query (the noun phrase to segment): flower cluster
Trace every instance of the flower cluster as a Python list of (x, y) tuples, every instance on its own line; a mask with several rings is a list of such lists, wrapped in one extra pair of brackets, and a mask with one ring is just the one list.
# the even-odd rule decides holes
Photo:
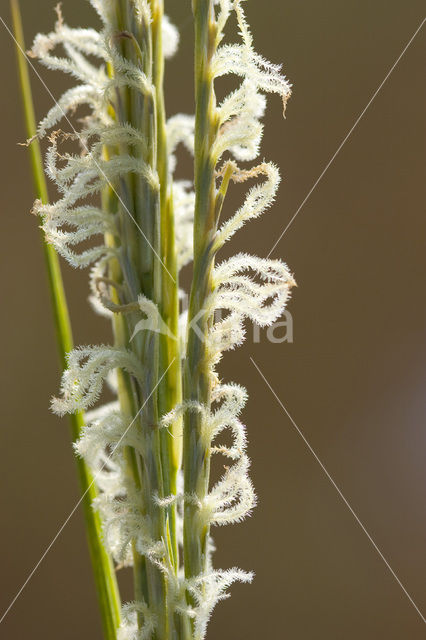
[[(240, 0), (204, 0), (216, 33), (209, 71), (212, 81), (229, 73), (241, 78), (238, 88), (211, 109), (216, 132), (208, 152), (213, 171), (213, 188), (217, 211), (216, 224), (206, 263), (211, 269), (211, 288), (201, 299), (204, 332), (201, 337), (208, 381), (207, 397), (192, 399), (190, 392), (162, 414), (158, 390), (175, 361), (169, 357), (161, 370), (162, 336), (177, 344), (178, 359), (187, 362), (191, 345), (187, 336), (196, 329), (196, 318), (181, 313), (179, 334), (164, 313), (160, 284), (170, 276), (176, 289), (179, 270), (192, 261), (202, 261), (193, 240), (197, 193), (193, 180), (173, 180), (178, 144), (182, 144), (194, 155), (195, 117), (179, 114), (165, 122), (167, 157), (161, 161), (167, 166), (165, 196), (159, 168), (157, 131), (162, 123), (151, 124), (159, 102), (152, 42), (158, 1), (136, 0), (120, 3), (109, 0), (91, 0), (103, 23), (103, 31), (68, 28), (59, 12), (54, 32), (36, 37), (31, 53), (47, 67), (70, 74), (80, 83), (66, 92), (38, 126), (40, 139), (81, 106), (89, 110), (76, 131), (50, 133), (45, 169), (60, 193), (54, 204), (35, 203), (48, 242), (75, 267), (91, 267), (91, 290), (94, 307), (114, 321), (115, 346), (84, 347), (71, 352), (62, 381), (61, 397), (53, 399), (52, 408), (58, 414), (88, 409), (99, 400), (105, 380), (117, 395), (117, 400), (86, 413), (86, 426), (75, 448), (92, 470), (100, 493), (95, 505), (102, 517), (105, 544), (118, 566), (134, 565), (136, 555), (148, 563), (147, 577), (158, 586), (123, 606), (119, 639), (163, 638), (164, 627), (170, 635), (177, 614), (183, 621), (175, 632), (199, 640), (204, 637), (211, 611), (233, 581), (249, 581), (252, 574), (236, 569), (225, 571), (212, 569), (210, 526), (238, 522), (250, 513), (257, 500), (249, 477), (245, 427), (239, 417), (247, 399), (242, 386), (221, 383), (216, 368), (223, 352), (242, 343), (246, 319), (266, 327), (282, 314), (294, 281), (284, 262), (240, 254), (216, 264), (216, 254), (244, 223), (263, 214), (273, 203), (280, 180), (276, 165), (264, 162), (247, 169), (236, 165), (258, 157), (267, 93), (278, 93), (286, 104), (291, 88), (279, 69), (256, 54)], [(174, 483), (165, 477), (166, 457), (173, 449), (166, 437), (179, 438), (175, 427), (193, 415), (200, 426), (196, 444), (198, 452), (225, 456), (231, 464), (217, 483), (199, 491), (181, 478), (189, 473), (178, 457)], [(184, 522), (188, 506), (197, 532), (207, 531), (206, 553), (198, 574), (188, 570), (184, 537)], [(256, 180), (238, 211), (219, 225), (219, 216), (229, 183)], [(165, 16), (160, 15), (164, 58), (175, 54), (179, 34)], [(156, 237), (161, 233), (172, 234), (176, 272), (170, 274)], [(232, 44), (221, 44), (231, 15), (236, 17), (240, 41)], [(132, 20), (123, 26), (117, 19), (116, 5), (128, 4)], [(165, 228), (158, 223), (158, 211), (168, 211), (172, 206), (174, 221)], [(60, 144), (79, 142), (80, 153), (60, 152)], [(224, 447), (218, 440), (226, 429), (232, 435), (232, 444)], [(216, 310), (222, 310), (222, 320), (215, 319)], [(131, 116), (140, 108), (141, 118)], [(93, 198), (102, 195), (101, 206)], [(60, 46), (66, 55), (55, 53)]]

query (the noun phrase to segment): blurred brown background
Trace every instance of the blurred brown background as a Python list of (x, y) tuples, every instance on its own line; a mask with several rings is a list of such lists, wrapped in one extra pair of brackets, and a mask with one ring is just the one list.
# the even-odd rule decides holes
[[(273, 253), (289, 263), (299, 283), (290, 306), (294, 321), (294, 344), (270, 345), (263, 333), (259, 345), (249, 340), (242, 349), (226, 357), (221, 369), (224, 378), (247, 385), (251, 399), (244, 415), (249, 432), (253, 476), (260, 504), (248, 522), (216, 531), (216, 566), (253, 568), (257, 575), (252, 586), (234, 586), (231, 600), (218, 605), (209, 629), (210, 640), (254, 640), (260, 637), (299, 640), (419, 640), (426, 637), (424, 623), (249, 360), (252, 356), (419, 608), (425, 612), (425, 596), (424, 425), (425, 339), (424, 304), (425, 230), (423, 178), (425, 133), (423, 68), (425, 33), (421, 30)], [(33, 198), (26, 151), (15, 143), (25, 138), (17, 92), (14, 53), (10, 37), (0, 23), (3, 91), (1, 95), (2, 311), (1, 546), (1, 611), (5, 610), (79, 498), (66, 422), (49, 414), (49, 397), (58, 390), (57, 360), (36, 220), (28, 214)], [(277, 204), (262, 220), (251, 223), (233, 240), (232, 251), (243, 250), (266, 255), (421, 22), (425, 5), (419, 0), (353, 0), (339, 1), (253, 0), (246, 5), (257, 49), (272, 61), (281, 61), (295, 87), (284, 122), (279, 99), (270, 99), (262, 156), (280, 165), (284, 179)], [(76, 512), (0, 626), (0, 639), (100, 639), (101, 635), (81, 516)], [(168, 113), (192, 111), (192, 32), (189, 0), (167, 1), (169, 13), (182, 32), (181, 52), (168, 66)], [(87, 274), (66, 269), (65, 273), (77, 343), (95, 343), (109, 340), (108, 324), (93, 315), (87, 305)], [(52, 0), (22, 1), (28, 45), (36, 32), (53, 27)], [(72, 25), (96, 25), (95, 15), (84, 0), (64, 1), (65, 19)], [(39, 117), (53, 104), (38, 79), (32, 76)], [(56, 98), (70, 81), (41, 68), (41, 74)], [(10, 23), (7, 1), (2, 0), (0, 16)]]

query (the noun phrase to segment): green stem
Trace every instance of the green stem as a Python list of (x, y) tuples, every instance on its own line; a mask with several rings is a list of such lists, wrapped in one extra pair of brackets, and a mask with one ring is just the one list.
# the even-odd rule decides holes
[[(196, 111), (195, 134), (195, 192), (196, 196), (194, 224), (194, 272), (190, 298), (188, 340), (184, 380), (184, 401), (194, 401), (206, 407), (210, 406), (211, 385), (206, 340), (212, 320), (205, 313), (206, 301), (212, 290), (212, 273), (214, 265), (212, 246), (216, 228), (215, 160), (211, 151), (218, 130), (215, 109), (215, 98), (211, 67), (211, 63), (216, 44), (216, 26), (214, 17), (213, 0), (193, 0), (193, 7), (195, 26), (195, 89)], [(208, 493), (210, 469), (210, 443), (203, 435), (202, 417), (200, 412), (186, 412), (184, 423), (184, 473), (185, 495), (196, 495), (201, 503)], [(186, 503), (184, 510), (184, 558), (185, 574), (187, 578), (198, 576), (207, 569), (209, 526), (201, 521), (199, 507), (193, 503)]]
[[(92, 504), (97, 495), (93, 478), (86, 464), (81, 458), (76, 458), (77, 468), (83, 498), (82, 501), (84, 517), (95, 582), (100, 607), (105, 640), (115, 640), (117, 629), (120, 623), (120, 599), (113, 565), (102, 543), (102, 533), (99, 515), (92, 509)], [(66, 354), (73, 349), (72, 331), (58, 257), (53, 247), (47, 244), (42, 237), (42, 243), (47, 271), (61, 366), (66, 368)], [(27, 135), (31, 139), (36, 133), (36, 127), (27, 60), (23, 52), (25, 48), (20, 10), (18, 0), (11, 0), (11, 8), (15, 38), (17, 42), (17, 56), (18, 68)], [(43, 171), (43, 166), (39, 142), (36, 138), (29, 147), (34, 184), (36, 195), (43, 203), (48, 203), (48, 193)], [(70, 415), (72, 439), (74, 443), (79, 437), (85, 420), (81, 413)]]
[[(164, 8), (164, 0), (152, 0), (153, 80), (156, 91), (157, 145), (157, 169), (160, 185), (161, 227), (160, 254), (165, 265), (161, 272), (161, 281), (162, 285), (160, 311), (162, 318), (169, 330), (169, 335), (160, 334), (160, 375), (165, 374), (158, 391), (159, 415), (164, 415), (182, 403), (182, 382), (181, 359), (178, 322), (179, 318), (178, 277), (177, 258), (175, 242), (175, 226), (171, 179), (169, 172), (163, 85), (164, 79), (164, 59), (162, 45), (162, 24)], [(177, 495), (177, 480), (182, 461), (182, 418), (178, 417), (166, 430), (160, 432), (163, 478), (163, 487), (165, 495)], [(173, 504), (166, 509), (166, 524), (168, 539), (170, 543), (170, 558), (176, 577), (178, 574), (180, 563), (177, 533), (177, 506)], [(169, 638), (183, 640), (192, 637), (188, 616), (176, 613), (170, 605), (168, 612), (169, 624)]]
[[(116, 15), (121, 54), (138, 66), (155, 87), (154, 91), (140, 91), (133, 87), (120, 89), (117, 116), (122, 124), (128, 123), (141, 132), (146, 143), (143, 148), (131, 149), (132, 154), (158, 174), (160, 185), (151, 182), (144, 176), (129, 176), (131, 213), (139, 228), (131, 222), (127, 212), (120, 212), (124, 227), (129, 229), (121, 248), (122, 256), (129, 256), (123, 269), (128, 301), (133, 302), (140, 293), (153, 301), (162, 313), (165, 305), (163, 270), (167, 257), (163, 255), (163, 238), (174, 230), (163, 226), (167, 192), (167, 169), (164, 114), (162, 91), (162, 59), (161, 40), (158, 36), (162, 16), (157, 3), (152, 2), (152, 21), (148, 21), (143, 13), (137, 20), (134, 5), (128, 0), (119, 0)], [(143, 454), (138, 456), (140, 483), (144, 513), (150, 524), (152, 540), (158, 541), (175, 540), (175, 523), (157, 503), (155, 497), (168, 495), (175, 486), (176, 470), (171, 467), (171, 454), (170, 436), (165, 437), (165, 431), (159, 429), (159, 417), (169, 400), (167, 395), (170, 378), (165, 372), (175, 356), (172, 352), (170, 361), (168, 346), (157, 332), (145, 332), (136, 335), (130, 346), (145, 368), (146, 374), (142, 384), (137, 389), (137, 404), (142, 408), (138, 424)], [(169, 616), (166, 579), (156, 564), (147, 558), (144, 573), (140, 571), (139, 555), (135, 553), (135, 598), (146, 601), (158, 621), (152, 640), (167, 640), (173, 632), (173, 621)], [(138, 317), (129, 315), (127, 319), (130, 335)], [(173, 566), (175, 554), (171, 551), (167, 560)], [(177, 291), (171, 294), (175, 296), (177, 313)], [(178, 286), (172, 277), (173, 287)]]
[[(157, 168), (160, 184), (161, 228), (161, 255), (165, 266), (162, 270), (161, 276), (162, 288), (160, 313), (170, 331), (170, 335), (160, 334), (160, 374), (167, 370), (163, 383), (159, 386), (159, 412), (161, 416), (167, 413), (182, 401), (180, 353), (178, 334), (178, 285), (177, 262), (175, 244), (175, 228), (171, 190), (169, 186), (168, 163), (163, 86), (164, 65), (162, 47), (162, 34), (163, 4), (162, 0), (152, 0), (153, 60), (153, 79), (156, 90), (157, 122)], [(162, 448), (164, 487), (165, 495), (176, 493), (177, 474), (181, 463), (181, 438), (182, 428), (181, 421), (177, 420), (169, 429), (162, 432)], [(170, 532), (176, 570), (179, 562), (176, 534), (176, 509), (173, 505), (167, 510), (170, 521)]]

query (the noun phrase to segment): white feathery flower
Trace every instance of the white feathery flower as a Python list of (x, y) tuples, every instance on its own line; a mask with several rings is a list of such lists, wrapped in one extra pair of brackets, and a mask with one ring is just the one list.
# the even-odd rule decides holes
[(256, 498), (253, 486), (248, 474), (248, 470), (250, 465), (249, 458), (243, 453), (239, 458), (225, 473), (212, 489), (209, 493), (203, 506), (201, 513), (203, 518), (203, 509), (207, 507), (207, 519), (213, 524), (223, 525), (241, 522), (249, 515), (256, 504)]
[(216, 246), (219, 248), (234, 235), (234, 233), (244, 225), (246, 221), (256, 218), (263, 214), (273, 203), (280, 182), (280, 178), (278, 168), (272, 163), (263, 163), (250, 171), (246, 172), (247, 177), (257, 176), (262, 174), (266, 176), (265, 182), (256, 185), (250, 189), (243, 204), (235, 214), (220, 227), (216, 238)]
[[(151, 640), (156, 626), (156, 620), (146, 603), (142, 602), (131, 602), (125, 604), (122, 608), (121, 616), (122, 620), (117, 633), (117, 640)], [(138, 627), (138, 618), (142, 617), (143, 621), (142, 629)]]
[(91, 411), (86, 414), (86, 421), (88, 426), (85, 426), (78, 441), (75, 445), (75, 449), (78, 454), (84, 458), (90, 468), (95, 471), (99, 462), (99, 456), (101, 452), (103, 456), (107, 450), (111, 450), (110, 459), (114, 462), (125, 446), (138, 446), (138, 439), (135, 437), (134, 430), (128, 429), (127, 422), (122, 415), (116, 402), (113, 402)]
[(52, 129), (57, 124), (65, 117), (68, 112), (72, 112), (76, 110), (78, 106), (86, 104), (92, 109), (101, 115), (102, 121), (107, 120), (107, 115), (102, 113), (103, 97), (97, 89), (91, 85), (78, 85), (65, 92), (38, 125), (37, 134), (39, 138), (44, 137), (48, 130)]
[(143, 379), (143, 369), (141, 364), (133, 353), (124, 349), (103, 346), (83, 347), (75, 349), (68, 354), (68, 367), (63, 374), (61, 386), (63, 398), (52, 398), (52, 410), (59, 415), (85, 410), (97, 401), (101, 393), (104, 381), (111, 370), (117, 368), (125, 370), (138, 379)]
[(245, 330), (243, 324), (243, 319), (240, 313), (231, 312), (227, 317), (215, 323), (208, 333), (208, 338), (207, 342), (209, 358), (213, 368), (220, 360), (223, 352), (231, 350), (243, 343), (245, 338)]
[(219, 601), (227, 598), (226, 590), (235, 582), (240, 582), (244, 583), (251, 582), (253, 578), (253, 573), (246, 572), (235, 568), (227, 570), (217, 570), (186, 581), (186, 587), (196, 601), (196, 605), (193, 609), (193, 613), (195, 621), (194, 640), (202, 640), (205, 636), (207, 625), (214, 607)]
[[(238, 314), (243, 318), (249, 318), (260, 326), (266, 326), (274, 322), (282, 313), (289, 297), (291, 288), (295, 283), (293, 278), (286, 265), (278, 260), (263, 259), (245, 254), (238, 254), (216, 266), (214, 274), (215, 289), (211, 299), (211, 306), (215, 309), (224, 309)], [(241, 275), (251, 271), (259, 278), (260, 283), (256, 282), (250, 275)]]
[[(86, 205), (71, 207), (61, 200), (52, 205), (44, 205), (37, 200), (32, 210), (43, 218), (43, 228), (47, 240), (54, 245), (57, 251), (75, 267), (84, 267), (96, 261), (105, 254), (113, 255), (114, 251), (102, 244), (77, 253), (73, 249), (73, 247), (95, 236), (102, 235), (107, 232), (117, 234), (113, 216), (98, 208)], [(64, 231), (62, 227), (68, 227), (68, 231)]]
[[(106, 75), (103, 67), (95, 67), (86, 59), (78, 55), (79, 51), (85, 55), (94, 55), (104, 60), (107, 58), (98, 33), (91, 30), (70, 29), (57, 22), (55, 31), (46, 35), (38, 34), (35, 39), (30, 53), (31, 57), (37, 57), (43, 65), (52, 70), (59, 70), (71, 75), (80, 81), (101, 88), (106, 80)], [(67, 57), (59, 57), (51, 53), (54, 48), (60, 44), (67, 48)], [(87, 39), (86, 44), (84, 37), (74, 38), (75, 33), (79, 34), (86, 31)]]

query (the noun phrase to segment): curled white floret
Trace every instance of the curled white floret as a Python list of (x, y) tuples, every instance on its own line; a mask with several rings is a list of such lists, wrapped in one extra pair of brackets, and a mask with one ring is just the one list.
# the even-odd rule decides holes
[[(117, 633), (117, 640), (151, 640), (156, 627), (156, 618), (149, 609), (148, 604), (140, 602), (130, 602), (123, 605), (121, 612), (121, 623)], [(138, 618), (143, 620), (141, 628), (138, 622)]]
[[(68, 206), (64, 200), (60, 200), (53, 204), (42, 204), (40, 200), (35, 202), (33, 211), (42, 217), (43, 221), (42, 227), (45, 233), (46, 240), (53, 245), (58, 252), (63, 257), (74, 267), (85, 267), (99, 260), (104, 256), (112, 257), (116, 253), (111, 247), (107, 247), (103, 242), (103, 234), (108, 232), (116, 236), (117, 232), (113, 216), (98, 208), (88, 205), (74, 206)], [(101, 243), (90, 248), (78, 251), (74, 248), (83, 242), (102, 235)]]
[(97, 401), (101, 393), (104, 381), (112, 369), (121, 368), (140, 380), (143, 376), (143, 369), (141, 364), (133, 353), (123, 349), (103, 346), (83, 347), (75, 349), (67, 355), (68, 367), (63, 374), (61, 386), (62, 398), (52, 398), (52, 410), (59, 415), (85, 410)]
[[(253, 40), (246, 21), (241, 0), (234, 0), (233, 5), (242, 39), (242, 44), (220, 46), (217, 50), (213, 63), (213, 72), (215, 77), (231, 73), (249, 79), (260, 90), (270, 93), (279, 93), (285, 102), (291, 93), (291, 86), (281, 72), (281, 66), (270, 63), (253, 50)], [(225, 2), (225, 12), (229, 13)]]
[(263, 175), (267, 178), (265, 181), (252, 187), (247, 194), (243, 204), (234, 215), (222, 225), (218, 232), (215, 245), (219, 248), (228, 240), (249, 220), (260, 216), (273, 204), (280, 181), (278, 168), (272, 163), (263, 163), (250, 172), (254, 176)]
[(286, 265), (278, 260), (263, 259), (245, 254), (238, 254), (216, 266), (214, 273), (215, 290), (211, 298), (211, 307), (215, 309), (223, 309), (239, 315), (243, 318), (248, 318), (260, 326), (266, 326), (272, 324), (283, 312), (291, 290), (295, 283), (293, 278)]
[(194, 640), (202, 640), (205, 636), (207, 625), (215, 605), (220, 601), (228, 597), (226, 591), (235, 582), (240, 582), (244, 583), (251, 582), (253, 578), (253, 573), (240, 570), (236, 568), (225, 570), (220, 570), (212, 571), (192, 579), (186, 581), (186, 587), (195, 600), (196, 604), (190, 613), (195, 621)]

